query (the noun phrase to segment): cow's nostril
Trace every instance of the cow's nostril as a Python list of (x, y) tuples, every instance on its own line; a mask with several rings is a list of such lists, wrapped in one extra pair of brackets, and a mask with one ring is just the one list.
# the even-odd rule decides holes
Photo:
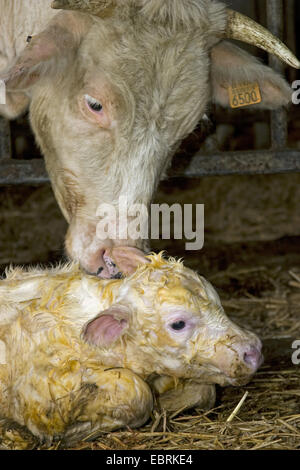
[(97, 272), (97, 276), (100, 276), (102, 272), (104, 269), (103, 267), (100, 267)]
[(251, 348), (249, 351), (245, 352), (243, 358), (245, 363), (252, 368), (256, 370), (261, 364), (263, 359), (260, 350), (255, 347), (251, 347)]

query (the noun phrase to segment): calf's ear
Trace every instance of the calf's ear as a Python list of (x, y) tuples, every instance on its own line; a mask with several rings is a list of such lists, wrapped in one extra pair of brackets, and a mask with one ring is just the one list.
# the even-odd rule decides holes
[(282, 106), (287, 105), (291, 102), (292, 94), (291, 88), (286, 81), (276, 72), (269, 67), (263, 64), (256, 58), (230, 42), (222, 41), (212, 48), (211, 55), (211, 67), (212, 97), (214, 102), (224, 107), (229, 107), (230, 103), (229, 98), (229, 87), (233, 87), (248, 83), (258, 83), (262, 99), (260, 103), (254, 106), (265, 109), (275, 109)]
[[(51, 59), (57, 59), (60, 57), (64, 57), (78, 46), (84, 33), (88, 26), (88, 19), (86, 15), (68, 12), (62, 12), (55, 16), (46, 29), (37, 35), (29, 36), (27, 40), (28, 43), (14, 64), (7, 70), (0, 77), (5, 83), (8, 91), (19, 89), (26, 90), (31, 86), (39, 79), (41, 75), (48, 73), (53, 64), (51, 63)], [(26, 39), (24, 37), (24, 45)]]
[(125, 307), (113, 306), (104, 311), (88, 323), (82, 332), (82, 336), (85, 341), (91, 344), (102, 347), (107, 347), (111, 345), (121, 337), (125, 329), (127, 328), (129, 319), (129, 311)]

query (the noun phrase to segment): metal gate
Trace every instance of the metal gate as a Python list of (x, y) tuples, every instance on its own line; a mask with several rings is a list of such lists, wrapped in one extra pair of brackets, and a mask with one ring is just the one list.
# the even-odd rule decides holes
[[(288, 114), (284, 108), (270, 113), (271, 143), (271, 148), (266, 150), (223, 152), (216, 148), (206, 155), (201, 152), (195, 154), (179, 175), (175, 170), (173, 176), (195, 177), (213, 175), (246, 174), (265, 174), (295, 172), (300, 172), (300, 151), (287, 148), (288, 128)], [(49, 181), (43, 159), (19, 160), (12, 158), (10, 130), (10, 123), (0, 117), (0, 185), (27, 184), (38, 185)], [(283, 0), (266, 0), (268, 29), (281, 39), (283, 35)], [(269, 61), (271, 66), (279, 72), (283, 72), (284, 67), (278, 58), (270, 56)]]

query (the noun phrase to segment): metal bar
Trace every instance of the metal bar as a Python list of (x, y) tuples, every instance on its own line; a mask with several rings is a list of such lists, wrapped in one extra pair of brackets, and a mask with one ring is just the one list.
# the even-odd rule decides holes
[(11, 144), (10, 127), (9, 122), (0, 116), (0, 161), (4, 160), (2, 159), (7, 159), (11, 157)]
[[(266, 4), (267, 12), (267, 17), (268, 27), (275, 36), (281, 39), (283, 38), (283, 30), (284, 26), (283, 15), (283, 0), (267, 0)], [(270, 55), (270, 66), (277, 68), (282, 68), (282, 62), (278, 58), (271, 54)]]
[(49, 178), (45, 168), (44, 161), (41, 159), (27, 160), (15, 160), (11, 159), (9, 160), (2, 160), (0, 164), (0, 185), (16, 185), (21, 184), (34, 185), (38, 185), (49, 182)]
[[(296, 16), (296, 0), (288, 0), (284, 5), (284, 12), (285, 28), (284, 28), (287, 45), (293, 52), (297, 53), (297, 45), (296, 22), (295, 20)], [(289, 71), (290, 80), (293, 81), (297, 79), (298, 75), (298, 70), (290, 68)]]
[[(287, 113), (286, 109), (283, 108), (279, 110), (271, 112), (271, 140), (273, 149), (277, 149), (284, 148), (287, 143), (288, 134)], [(283, 16), (283, 0), (267, 0), (267, 10), (268, 28), (273, 34), (283, 40), (284, 19)], [(282, 74), (284, 73), (284, 65), (278, 58), (270, 54), (269, 57), (269, 65), (278, 72)]]
[(216, 154), (206, 155), (200, 154), (196, 154), (185, 168), (176, 172), (175, 168), (171, 171), (171, 176), (176, 177), (182, 176), (194, 178), (193, 177), (221, 175), (230, 175), (237, 174), (241, 175), (252, 174), (272, 174), (296, 172), (300, 172), (300, 152), (296, 150), (285, 150), (277, 151), (269, 150), (263, 151), (238, 152), (220, 152)]
[[(173, 168), (170, 172), (170, 177), (186, 177), (191, 178), (203, 176), (224, 175), (229, 175), (238, 174), (242, 175), (251, 174), (272, 174), (281, 173), (300, 172), (300, 152), (296, 150), (285, 150), (277, 151), (268, 150), (264, 151), (234, 152), (221, 152), (209, 155), (200, 154), (196, 154), (184, 168), (179, 169)], [(44, 160), (35, 160), (22, 161), (12, 160), (2, 160), (0, 168), (0, 185), (19, 184), (37, 185), (50, 182), (45, 167)]]
[(286, 109), (279, 109), (279, 110), (271, 112), (271, 140), (273, 149), (281, 149), (285, 148), (287, 144), (288, 134), (288, 126), (287, 119), (288, 115)]

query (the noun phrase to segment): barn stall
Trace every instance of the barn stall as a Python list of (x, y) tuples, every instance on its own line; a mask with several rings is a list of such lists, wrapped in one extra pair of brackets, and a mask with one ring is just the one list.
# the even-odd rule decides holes
[[(181, 410), (170, 416), (155, 409), (151, 422), (139, 430), (103, 434), (94, 441), (80, 443), (77, 448), (88, 449), (300, 449), (300, 366), (292, 363), (292, 342), (300, 338), (299, 304), (300, 300), (300, 213), (299, 209), (300, 189), (300, 107), (292, 105), (290, 109), (269, 113), (252, 108), (228, 111), (212, 107), (208, 122), (201, 123), (191, 136), (184, 141), (177, 153), (168, 179), (160, 184), (155, 203), (205, 204), (205, 247), (199, 252), (189, 252), (184, 249), (185, 240), (154, 240), (151, 247), (156, 251), (163, 249), (171, 255), (184, 258), (186, 265), (198, 271), (210, 280), (218, 290), (227, 313), (236, 323), (251, 329), (261, 337), (265, 346), (265, 362), (249, 385), (244, 387), (219, 389), (216, 408), (204, 413), (197, 409), (187, 412)], [(0, 257), (1, 273), (9, 263), (27, 265), (38, 263), (46, 266), (64, 258), (63, 240), (67, 226), (55, 202), (39, 151), (35, 145), (26, 116), (12, 123), (0, 120), (0, 195)], [(289, 47), (299, 56), (299, 2), (292, 0), (259, 0), (250, 2), (232, 1), (227, 3), (232, 7), (249, 15), (283, 38)], [(289, 82), (299, 79), (299, 73), (283, 67), (276, 59), (270, 57), (271, 65), (286, 74)], [(250, 48), (251, 52), (266, 60), (266, 55)]]

